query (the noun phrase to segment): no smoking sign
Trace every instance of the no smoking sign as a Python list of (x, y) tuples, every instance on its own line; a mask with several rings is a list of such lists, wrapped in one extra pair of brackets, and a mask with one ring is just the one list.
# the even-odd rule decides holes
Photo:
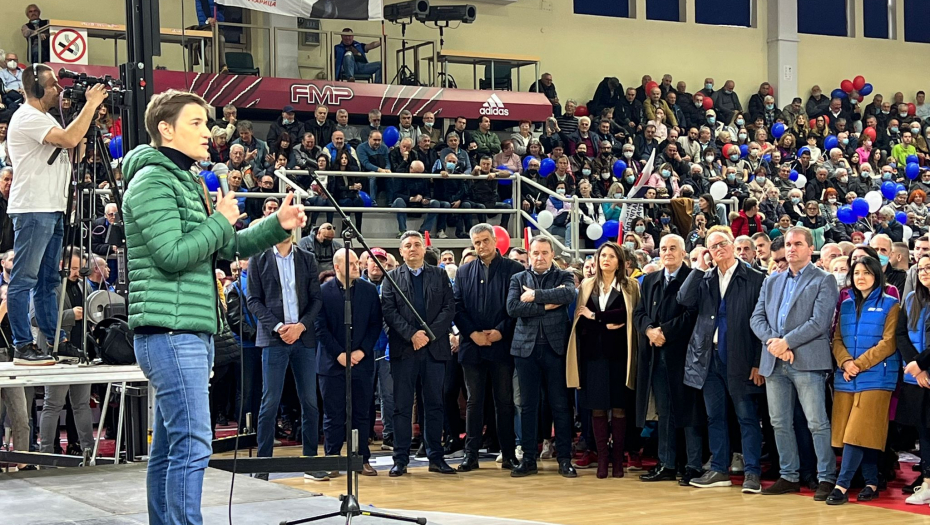
[(53, 57), (52, 61), (70, 64), (76, 64), (87, 65), (87, 38), (86, 31), (78, 30), (71, 28), (58, 28), (58, 31), (53, 32), (50, 45)]

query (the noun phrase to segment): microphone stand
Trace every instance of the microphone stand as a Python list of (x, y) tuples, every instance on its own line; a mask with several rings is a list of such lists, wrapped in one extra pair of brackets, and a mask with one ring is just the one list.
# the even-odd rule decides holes
[[(317, 177), (313, 170), (307, 170), (311, 179), (318, 184), (320, 191), (330, 202), (342, 219), (344, 228), (341, 234), (346, 251), (345, 260), (344, 322), (345, 328), (345, 337), (344, 350), (346, 357), (345, 375), (346, 381), (346, 444), (347, 450), (346, 475), (347, 493), (340, 496), (341, 505), (339, 511), (291, 521), (282, 521), (279, 525), (296, 525), (323, 520), (339, 516), (346, 517), (346, 525), (350, 525), (354, 517), (367, 516), (426, 525), (427, 519), (420, 517), (414, 518), (374, 511), (362, 510), (358, 501), (358, 474), (353, 464), (358, 461), (358, 429), (352, 429), (352, 365), (350, 357), (352, 352), (352, 313), (351, 282), (348, 250), (352, 250), (352, 240), (357, 239), (359, 243), (369, 254), (383, 273), (384, 277), (398, 290), (398, 294), (414, 314), (421, 327), (426, 333), (430, 341), (435, 340), (435, 336), (409, 300), (398, 288), (396, 282), (373, 253), (362, 235), (333, 197), (327, 188)], [(277, 176), (288, 185), (305, 194), (305, 190), (301, 189), (280, 172), (275, 172)]]

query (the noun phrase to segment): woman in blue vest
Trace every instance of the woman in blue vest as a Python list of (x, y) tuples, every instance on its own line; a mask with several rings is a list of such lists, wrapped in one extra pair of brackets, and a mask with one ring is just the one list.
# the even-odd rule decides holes
[(861, 465), (866, 486), (857, 497), (858, 502), (870, 501), (878, 497), (878, 455), (885, 447), (888, 428), (888, 419), (891, 397), (896, 385), (901, 365), (895, 338), (900, 307), (897, 299), (884, 293), (885, 282), (881, 264), (875, 257), (865, 256), (854, 262), (848, 277), (852, 293), (840, 306), (838, 325), (834, 335), (833, 354), (838, 366), (834, 382), (835, 393), (832, 418), (832, 447), (843, 448), (841, 469), (834, 489), (825, 502), (829, 505), (839, 505), (848, 502), (847, 492), (854, 474)]
[(930, 351), (927, 351), (930, 340), (928, 317), (930, 313), (930, 256), (925, 255), (917, 261), (917, 279), (914, 285), (914, 290), (905, 298), (903, 310), (898, 322), (897, 335), (897, 346), (901, 354), (904, 367), (904, 378), (895, 417), (897, 423), (917, 428), (920, 440), (921, 476), (917, 479), (922, 483), (914, 488), (914, 493), (905, 500), (909, 504), (930, 504), (930, 373)]

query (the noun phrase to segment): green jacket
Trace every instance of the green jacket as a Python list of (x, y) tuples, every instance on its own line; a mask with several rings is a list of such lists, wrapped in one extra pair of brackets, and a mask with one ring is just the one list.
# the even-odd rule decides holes
[(256, 227), (237, 233), (224, 216), (218, 213), (207, 214), (203, 187), (192, 172), (181, 170), (163, 154), (149, 146), (140, 146), (125, 155), (123, 173), (128, 185), (123, 204), (129, 275), (129, 326), (134, 329), (143, 326), (152, 326), (214, 334), (220, 332), (217, 290), (214, 268), (215, 258), (234, 259), (237, 251), (243, 259), (259, 253), (290, 235), (276, 220), (265, 220)]
[(479, 130), (472, 133), (472, 139), (477, 145), (476, 152), (481, 155), (493, 156), (501, 152), (501, 143), (497, 134), (492, 131), (484, 133)]

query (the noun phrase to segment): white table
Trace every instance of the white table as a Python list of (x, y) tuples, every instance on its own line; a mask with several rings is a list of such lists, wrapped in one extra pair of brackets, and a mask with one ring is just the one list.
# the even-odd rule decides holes
[(121, 384), (120, 406), (115, 449), (114, 462), (118, 463), (124, 418), (124, 407), (126, 383), (133, 382), (148, 382), (138, 365), (92, 365), (58, 364), (50, 366), (17, 366), (10, 362), (2, 362), (0, 366), (0, 389), (8, 387), (24, 387), (106, 383), (107, 386), (100, 417), (92, 458), (96, 457), (108, 406), (109, 397), (113, 383)]

